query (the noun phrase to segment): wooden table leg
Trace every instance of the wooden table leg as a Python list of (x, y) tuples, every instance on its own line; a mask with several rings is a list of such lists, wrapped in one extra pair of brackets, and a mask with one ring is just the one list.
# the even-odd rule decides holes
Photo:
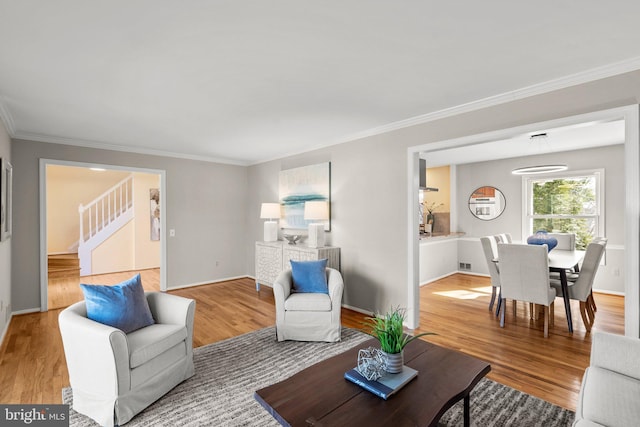
[(464, 397), (464, 426), (466, 427), (470, 427), (470, 396), (469, 394)]

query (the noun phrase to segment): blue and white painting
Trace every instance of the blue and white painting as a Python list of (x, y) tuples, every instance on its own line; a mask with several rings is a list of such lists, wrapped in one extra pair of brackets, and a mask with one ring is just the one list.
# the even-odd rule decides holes
[[(318, 164), (280, 171), (279, 178), (279, 191), (280, 203), (282, 207), (283, 217), (280, 221), (280, 227), (288, 229), (307, 229), (309, 223), (317, 221), (304, 220), (304, 204), (308, 201), (325, 201), (329, 203), (329, 217), (331, 217), (330, 190), (330, 162)], [(330, 231), (331, 220), (325, 221), (325, 230)]]

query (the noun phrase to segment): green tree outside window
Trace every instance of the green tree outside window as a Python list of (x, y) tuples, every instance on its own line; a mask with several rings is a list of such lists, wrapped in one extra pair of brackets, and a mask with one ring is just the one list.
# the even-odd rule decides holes
[(541, 230), (549, 232), (559, 232), (574, 233), (576, 237), (576, 249), (585, 250), (587, 246), (593, 239), (596, 229), (597, 204), (596, 195), (596, 180), (592, 175), (585, 177), (578, 177), (537, 180), (532, 181), (533, 232)]

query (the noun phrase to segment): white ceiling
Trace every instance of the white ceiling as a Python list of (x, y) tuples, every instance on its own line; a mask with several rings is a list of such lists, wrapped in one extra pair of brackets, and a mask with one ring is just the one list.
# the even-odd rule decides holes
[[(620, 144), (625, 144), (625, 120), (616, 120), (617, 121), (592, 122), (549, 129), (541, 129), (535, 132), (519, 135), (509, 139), (492, 141), (484, 143), (442, 150), (421, 154), (422, 158), (427, 159), (427, 167), (434, 167), (455, 164), (473, 163), (501, 159), (530, 156), (551, 153), (557, 153), (588, 148)], [(523, 166), (532, 166), (525, 163)], [(561, 162), (563, 157), (559, 156)]]
[(297, 0), (138, 1), (34, 0), (0, 0), (0, 113), (12, 137), (223, 161), (240, 164), (251, 164), (344, 141), (431, 117), (430, 114), (547, 82), (580, 80), (575, 76), (599, 76), (640, 68), (640, 2), (587, 0), (519, 2), (504, 0), (476, 2), (352, 0), (306, 2)]

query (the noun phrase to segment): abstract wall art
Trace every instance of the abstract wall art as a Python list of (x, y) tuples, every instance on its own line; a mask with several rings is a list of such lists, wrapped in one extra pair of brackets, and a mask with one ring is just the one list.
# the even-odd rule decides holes
[[(309, 221), (304, 219), (304, 204), (308, 201), (326, 201), (329, 205), (329, 217), (331, 218), (331, 184), (330, 180), (331, 170), (331, 166), (330, 162), (317, 164), (280, 171), (279, 176), (279, 196), (282, 207), (283, 217), (280, 221), (280, 227), (286, 229), (307, 229), (309, 223), (318, 221)], [(331, 219), (325, 222), (325, 231), (330, 231), (331, 227)]]

